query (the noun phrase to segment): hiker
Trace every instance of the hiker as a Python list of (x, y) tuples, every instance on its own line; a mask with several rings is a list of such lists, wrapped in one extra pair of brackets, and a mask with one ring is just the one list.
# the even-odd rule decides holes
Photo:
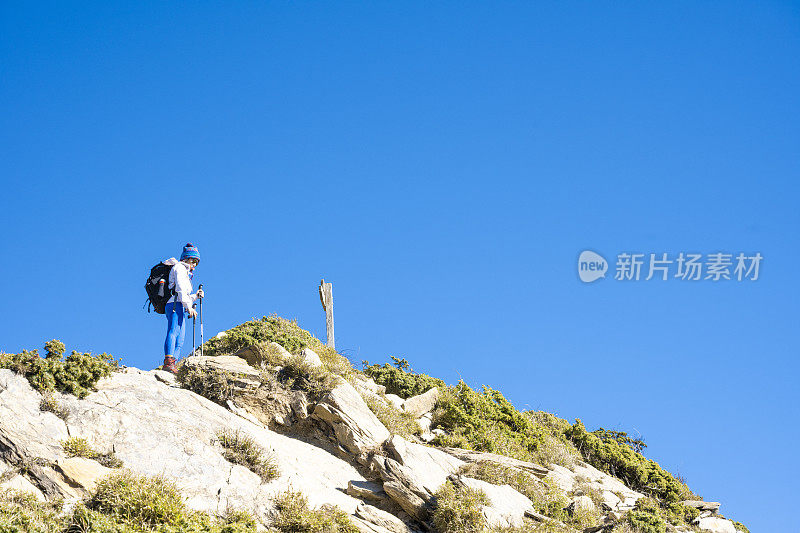
[(177, 374), (176, 359), (179, 355), (184, 341), (186, 316), (193, 318), (197, 316), (197, 312), (193, 306), (195, 301), (204, 296), (201, 288), (196, 294), (191, 294), (193, 272), (200, 260), (199, 250), (191, 243), (187, 243), (183, 250), (179, 261), (175, 261), (169, 273), (168, 289), (174, 289), (175, 293), (166, 303), (165, 309), (168, 325), (164, 348), (165, 355), (163, 369)]

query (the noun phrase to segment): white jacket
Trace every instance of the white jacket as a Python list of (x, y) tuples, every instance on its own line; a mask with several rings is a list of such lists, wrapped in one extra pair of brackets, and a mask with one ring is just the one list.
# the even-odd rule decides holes
[(171, 297), (167, 302), (168, 304), (176, 301), (176, 299), (181, 302), (187, 311), (190, 309), (197, 298), (197, 294), (192, 294), (192, 284), (189, 275), (189, 268), (187, 264), (179, 261), (173, 258), (164, 261), (164, 264), (173, 265), (169, 275), (168, 289), (176, 288), (176, 294)]

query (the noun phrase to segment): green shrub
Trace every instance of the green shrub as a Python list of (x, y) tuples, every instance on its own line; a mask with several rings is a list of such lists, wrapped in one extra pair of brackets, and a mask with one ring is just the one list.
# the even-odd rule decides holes
[(363, 361), (364, 373), (373, 378), (376, 383), (385, 386), (387, 394), (395, 394), (403, 398), (407, 398), (421, 394), (435, 387), (445, 388), (445, 384), (442, 380), (423, 374), (414, 373), (407, 360), (392, 356), (393, 364), (386, 363), (382, 366), (377, 364), (370, 365), (368, 361)]
[(456, 486), (449, 480), (435, 493), (436, 505), (433, 515), (433, 522), (438, 533), (482, 533), (485, 529), (483, 516), (480, 506), (489, 504), (489, 500), (484, 492), (467, 487)]
[(279, 496), (275, 501), (278, 514), (272, 525), (273, 529), (280, 533), (359, 533), (359, 530), (342, 510), (332, 506), (323, 506), (318, 509), (310, 510), (307, 498), (301, 493), (290, 490)]
[(141, 528), (179, 524), (184, 518), (187, 511), (183, 498), (174, 482), (161, 476), (151, 477), (136, 474), (129, 471), (122, 471), (100, 479), (86, 506), (90, 509), (120, 520), (125, 523)]
[(62, 533), (66, 523), (59, 515), (61, 501), (40, 502), (32, 493), (9, 489), (0, 489), (0, 533), (26, 533), (30, 532), (45, 533)]
[(95, 355), (73, 351), (66, 359), (62, 359), (65, 344), (53, 339), (45, 344), (46, 356), (43, 358), (39, 356), (38, 350), (24, 351), (18, 354), (0, 354), (0, 368), (10, 369), (25, 376), (33, 387), (41, 392), (57, 390), (83, 398), (91, 392), (100, 378), (110, 376), (112, 372), (118, 369), (118, 362), (106, 353)]
[(303, 357), (298, 355), (292, 357), (285, 362), (276, 376), (276, 380), (285, 387), (306, 392), (312, 401), (317, 401), (334, 388), (339, 381), (337, 376), (321, 367), (315, 367), (308, 363)]
[(663, 469), (655, 462), (644, 457), (625, 444), (621, 444), (613, 440), (604, 440), (592, 433), (587, 432), (582, 422), (578, 418), (566, 434), (571, 440), (589, 464), (609, 474), (619, 478), (628, 486), (658, 499), (666, 505), (679, 501), (686, 496), (686, 486), (680, 482), (671, 474)]
[(229, 355), (246, 346), (273, 341), (279, 344), (292, 354), (297, 355), (301, 353), (304, 348), (308, 347), (318, 354), (325, 368), (332, 373), (346, 377), (353, 372), (352, 366), (347, 359), (323, 343), (307, 331), (299, 327), (296, 320), (287, 320), (275, 315), (258, 319), (254, 318), (227, 331), (225, 336), (212, 338), (203, 345), (204, 355)]
[(736, 521), (732, 521), (736, 530), (741, 532), (744, 533), (750, 533), (749, 529), (741, 523)]
[(217, 433), (217, 438), (224, 450), (223, 455), (229, 462), (244, 466), (261, 477), (263, 481), (268, 481), (279, 477), (279, 469), (273, 456), (265, 450), (251, 437), (245, 433), (238, 431), (223, 430)]
[(393, 405), (387, 402), (374, 397), (365, 395), (363, 397), (367, 405), (380, 421), (391, 433), (405, 437), (421, 433), (419, 425), (413, 415), (399, 410)]
[(449, 433), (432, 441), (435, 445), (460, 447), (501, 454), (518, 459), (548, 464), (553, 462), (565, 466), (571, 466), (575, 452), (562, 434), (558, 433), (549, 425), (538, 421), (536, 416), (527, 415), (519, 411), (498, 391), (485, 386), (482, 392), (476, 392), (461, 380), (456, 386), (444, 388), (434, 411), (433, 425), (444, 429)]
[(41, 502), (32, 494), (14, 490), (0, 490), (0, 533), (139, 533), (146, 532), (171, 533), (254, 533), (256, 529), (255, 521), (250, 514), (242, 511), (229, 512), (222, 520), (205, 513), (187, 510), (174, 485), (159, 478), (149, 478), (128, 473), (120, 473), (103, 480), (88, 501), (78, 503), (70, 515), (61, 515), (62, 500)]
[(635, 508), (628, 512), (624, 518), (625, 522), (631, 526), (636, 531), (642, 533), (665, 533), (668, 526), (661, 515), (657, 502), (649, 498), (640, 498), (637, 502)]
[(70, 413), (55, 399), (50, 391), (45, 391), (42, 395), (39, 407), (42, 412), (52, 412), (58, 417), (67, 422)]
[(178, 367), (177, 381), (185, 388), (221, 405), (226, 406), (226, 401), (233, 398), (233, 390), (231, 384), (233, 377), (229, 372), (222, 370), (210, 368), (203, 369), (183, 364)]
[(111, 468), (121, 468), (122, 462), (115, 456), (114, 452), (103, 453), (95, 451), (86, 439), (79, 437), (71, 437), (61, 442), (61, 445), (68, 457), (81, 457), (95, 460), (104, 466)]
[(680, 502), (673, 502), (661, 507), (662, 517), (669, 523), (674, 525), (687, 524), (691, 524), (693, 520), (699, 516), (700, 512), (697, 508), (687, 506)]
[(647, 446), (643, 439), (630, 437), (627, 433), (622, 431), (607, 430), (602, 427), (591, 432), (605, 442), (614, 442), (628, 446), (634, 451), (640, 454)]
[(105, 514), (88, 508), (81, 502), (76, 505), (71, 515), (66, 533), (140, 533), (144, 528), (134, 526), (123, 521), (118, 517)]

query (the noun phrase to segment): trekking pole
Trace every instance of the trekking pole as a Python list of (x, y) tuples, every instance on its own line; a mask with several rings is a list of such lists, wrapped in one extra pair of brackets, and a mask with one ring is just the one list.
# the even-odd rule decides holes
[[(203, 330), (203, 326), (202, 303), (203, 299), (201, 296), (200, 301), (199, 309), (200, 327), (200, 335), (201, 339), (200, 354), (202, 357), (203, 353), (203, 347), (204, 339)], [(199, 286), (199, 290), (202, 290), (203, 285), (201, 283)]]
[[(192, 356), (196, 355), (195, 353), (196, 349), (195, 338), (195, 317), (193, 317), (193, 334), (192, 332), (193, 347)], [(195, 305), (195, 304), (191, 305), (194, 309)]]

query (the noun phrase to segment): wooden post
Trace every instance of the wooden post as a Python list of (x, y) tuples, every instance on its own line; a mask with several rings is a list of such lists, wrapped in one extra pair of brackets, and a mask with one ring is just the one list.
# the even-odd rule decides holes
[(326, 345), (334, 349), (335, 349), (334, 328), (333, 306), (332, 287), (332, 283), (325, 283), (324, 279), (322, 279), (319, 288), (320, 301), (326, 313), (326, 330), (327, 340)]

